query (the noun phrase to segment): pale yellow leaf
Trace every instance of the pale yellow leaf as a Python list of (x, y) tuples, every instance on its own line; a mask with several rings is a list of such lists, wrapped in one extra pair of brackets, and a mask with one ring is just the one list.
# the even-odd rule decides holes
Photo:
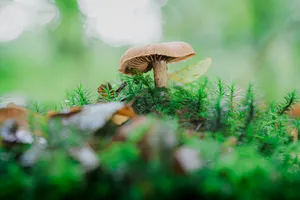
[(207, 71), (211, 66), (212, 61), (211, 58), (206, 58), (206, 59), (198, 61), (196, 64), (192, 65), (186, 67), (181, 70), (174, 72), (168, 75), (169, 79), (170, 79), (176, 82), (179, 82), (184, 84), (192, 82), (198, 79), (207, 72)]

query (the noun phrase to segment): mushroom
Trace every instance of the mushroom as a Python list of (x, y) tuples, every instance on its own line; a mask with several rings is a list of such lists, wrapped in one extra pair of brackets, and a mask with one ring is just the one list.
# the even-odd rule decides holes
[(142, 73), (145, 73), (149, 71), (153, 68), (155, 85), (157, 87), (168, 87), (168, 82), (167, 63), (173, 63), (185, 60), (191, 57), (196, 55), (195, 51), (188, 43), (182, 42), (165, 42), (163, 43), (159, 43), (147, 45), (148, 46), (133, 47), (127, 50), (122, 56), (120, 62), (120, 67), (119, 71), (124, 74), (133, 75), (132, 69), (136, 69)]

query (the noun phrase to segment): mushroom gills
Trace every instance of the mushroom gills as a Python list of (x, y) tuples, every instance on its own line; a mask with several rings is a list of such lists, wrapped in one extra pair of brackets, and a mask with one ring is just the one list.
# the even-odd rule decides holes
[[(153, 68), (153, 63), (155, 62), (166, 61), (166, 63), (176, 58), (161, 55), (155, 54), (157, 55), (151, 55), (143, 57), (138, 57), (132, 60), (128, 63), (128, 68), (126, 69), (126, 73), (133, 73), (134, 69), (138, 69), (140, 72), (145, 73), (149, 71)], [(143, 65), (144, 65), (144, 67), (140, 67)]]

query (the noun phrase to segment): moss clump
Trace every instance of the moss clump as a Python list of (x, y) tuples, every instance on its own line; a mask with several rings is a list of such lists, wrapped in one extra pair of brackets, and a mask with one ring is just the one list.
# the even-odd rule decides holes
[[(44, 127), (47, 137), (48, 146), (43, 148), (34, 143), (28, 146), (32, 150), (36, 149), (39, 155), (33, 165), (25, 166), (20, 162), (20, 156), (25, 152), (12, 146), (0, 146), (0, 197), (18, 199), (131, 199), (296, 199), (300, 198), (298, 190), (300, 186), (300, 145), (297, 138), (290, 133), (300, 131), (300, 121), (290, 117), (287, 113), (296, 102), (297, 96), (295, 91), (287, 94), (283, 102), (266, 104), (259, 99), (252, 84), (244, 91), (238, 89), (234, 83), (226, 84), (219, 79), (214, 83), (205, 78), (191, 84), (182, 86), (172, 86), (168, 89), (156, 89), (148, 76), (137, 75), (133, 77), (122, 77), (127, 86), (116, 92), (120, 85), (116, 84), (106, 88), (106, 95), (100, 94), (98, 100), (102, 102), (118, 101), (131, 102), (136, 112), (141, 116), (120, 126), (109, 123), (95, 133), (87, 135), (81, 131), (77, 131), (59, 124), (54, 127)], [(70, 149), (84, 146), (87, 142), (91, 145), (99, 159), (99, 167), (87, 172), (82, 163), (70, 155)], [(69, 93), (68, 102), (60, 107), (82, 106), (94, 102), (89, 93), (80, 86), (73, 92)], [(39, 103), (29, 107), (39, 112)]]

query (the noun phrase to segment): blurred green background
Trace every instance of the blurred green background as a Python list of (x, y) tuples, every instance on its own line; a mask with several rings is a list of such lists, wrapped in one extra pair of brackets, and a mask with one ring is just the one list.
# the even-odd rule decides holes
[[(207, 57), (211, 57), (214, 62), (207, 75), (213, 79), (218, 76), (227, 81), (235, 80), (239, 86), (244, 87), (251, 81), (255, 81), (263, 91), (267, 100), (279, 99), (286, 91), (298, 88), (300, 81), (299, 77), (300, 73), (300, 0), (187, 0), (142, 0), (138, 1), (108, 0), (81, 0), (78, 5), (77, 0), (58, 0), (54, 1), (38, 0), (1, 0), (0, 7), (0, 94), (11, 92), (21, 92), (36, 100), (54, 102), (63, 100), (65, 91), (74, 88), (79, 82), (96, 94), (98, 85), (107, 81), (118, 81), (119, 77), (118, 71), (119, 61), (122, 54), (126, 49), (134, 45), (165, 41), (180, 40), (190, 43), (196, 50), (197, 56), (185, 62), (176, 64), (168, 69), (173, 71)], [(17, 27), (21, 27), (23, 32), (15, 33)], [(134, 18), (125, 17), (126, 13)], [(138, 36), (139, 40), (133, 41)]]

